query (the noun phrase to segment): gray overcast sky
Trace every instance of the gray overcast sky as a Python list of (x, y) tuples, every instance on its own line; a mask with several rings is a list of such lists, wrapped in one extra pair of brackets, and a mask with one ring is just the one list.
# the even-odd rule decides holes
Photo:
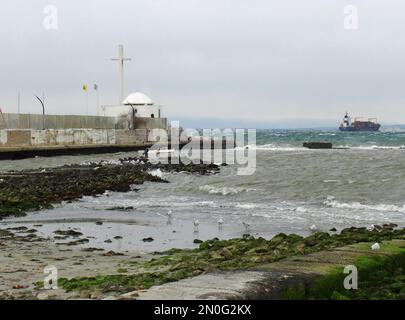
[[(40, 109), (32, 94), (46, 94), (47, 113), (62, 114), (85, 114), (85, 98), (80, 86), (85, 82), (91, 87), (89, 91), (90, 111), (96, 114), (96, 100), (92, 85), (98, 83), (101, 104), (116, 104), (118, 94), (117, 65), (109, 59), (117, 55), (117, 45), (122, 42), (127, 56), (133, 59), (125, 67), (126, 93), (142, 91), (164, 107), (164, 114), (172, 119), (185, 119), (194, 125), (213, 119), (217, 123), (268, 126), (275, 123), (337, 124), (347, 108), (353, 115), (376, 116), (383, 122), (405, 123), (405, 1), (401, 0), (261, 0), (95, 0), (78, 1), (2, 0), (0, 15), (0, 67), (0, 105), (5, 112), (15, 112), (17, 108), (17, 92), (22, 91), (21, 112), (39, 113)], [(43, 26), (44, 7), (50, 4), (58, 8), (58, 30), (47, 31)], [(344, 29), (344, 7), (351, 4), (358, 7), (359, 30)]]

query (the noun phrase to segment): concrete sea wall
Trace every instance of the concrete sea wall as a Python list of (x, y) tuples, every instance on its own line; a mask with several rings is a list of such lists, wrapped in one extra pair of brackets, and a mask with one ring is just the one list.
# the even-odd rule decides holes
[(81, 129), (17, 130), (12, 129), (0, 130), (0, 160), (8, 160), (29, 158), (39, 156), (43, 157), (64, 155), (87, 154), (105, 153), (124, 152), (140, 150), (150, 147), (157, 141), (158, 137), (155, 129), (139, 129), (133, 130), (111, 129)]
[(97, 129), (126, 129), (134, 127), (136, 129), (148, 129), (167, 128), (167, 118), (153, 118), (135, 117), (133, 126), (131, 125), (132, 117), (122, 120), (114, 117), (94, 116), (68, 115), (50, 115), (28, 114), (23, 114), (3, 113), (0, 117), (0, 129), (30, 129), (34, 130), (55, 129), (68, 129), (72, 128), (77, 129), (84, 129), (88, 128)]
[(45, 130), (18, 130), (9, 129), (5, 130), (0, 130), (0, 147), (28, 147), (51, 146), (73, 146), (96, 145), (135, 145), (144, 144), (150, 142), (154, 142), (154, 130), (143, 129), (129, 130), (107, 129), (61, 129), (57, 130), (53, 129)]

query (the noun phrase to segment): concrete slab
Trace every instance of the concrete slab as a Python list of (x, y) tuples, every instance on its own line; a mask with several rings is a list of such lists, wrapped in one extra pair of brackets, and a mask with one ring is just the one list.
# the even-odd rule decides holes
[(202, 275), (188, 279), (181, 280), (177, 282), (165, 284), (160, 286), (156, 286), (146, 291), (138, 292), (138, 299), (143, 300), (153, 299), (160, 300), (173, 300), (171, 299), (181, 300), (185, 299), (190, 300), (195, 300), (238, 299), (242, 299), (244, 296), (243, 292), (248, 289), (250, 283), (260, 281), (265, 278), (265, 273), (254, 271), (244, 271), (242, 272), (220, 272)]
[(381, 251), (372, 251), (369, 243), (361, 243), (332, 250), (319, 252), (303, 256), (297, 256), (285, 259), (278, 262), (260, 266), (253, 270), (245, 271), (217, 272), (206, 274), (176, 282), (153, 287), (149, 289), (132, 293), (137, 299), (148, 300), (180, 300), (184, 299), (191, 300), (240, 299), (277, 299), (278, 292), (289, 286), (301, 283), (307, 283), (337, 268), (352, 264), (361, 256), (382, 256), (392, 254), (392, 247), (405, 248), (405, 240), (396, 240), (381, 242)]

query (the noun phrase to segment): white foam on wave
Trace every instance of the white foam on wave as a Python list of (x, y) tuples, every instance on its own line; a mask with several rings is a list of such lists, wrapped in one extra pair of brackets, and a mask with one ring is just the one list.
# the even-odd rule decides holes
[(340, 181), (341, 180), (333, 179), (329, 179), (327, 180), (323, 180), (324, 183), (339, 183)]
[(323, 203), (327, 206), (333, 208), (343, 209), (366, 210), (378, 211), (389, 212), (398, 212), (405, 213), (405, 205), (400, 206), (391, 204), (376, 204), (372, 205), (366, 204), (361, 204), (360, 202), (356, 202), (346, 203), (337, 201), (333, 196), (328, 196), (327, 200)]
[(162, 178), (163, 174), (161, 170), (159, 168), (155, 170), (154, 170), (147, 172), (151, 175), (154, 176), (161, 178)]
[(323, 132), (318, 134), (320, 136), (336, 136), (336, 133), (328, 132)]
[(235, 205), (236, 208), (245, 209), (252, 209), (257, 208), (258, 205), (256, 204), (251, 203), (247, 203), (241, 204), (239, 203)]
[(365, 145), (355, 146), (343, 145), (339, 145), (341, 146), (337, 146), (337, 148), (347, 148), (353, 150), (395, 150), (405, 150), (405, 146), (390, 146), (372, 145)]
[(210, 185), (204, 185), (199, 187), (199, 190), (206, 192), (209, 194), (220, 195), (235, 195), (240, 193), (249, 191), (249, 189), (241, 187), (230, 187), (222, 186), (218, 187)]

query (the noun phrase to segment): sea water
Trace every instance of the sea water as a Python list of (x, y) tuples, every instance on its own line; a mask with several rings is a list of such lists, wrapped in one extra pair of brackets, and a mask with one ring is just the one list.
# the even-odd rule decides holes
[[(309, 234), (308, 227), (314, 224), (321, 230), (338, 229), (353, 226), (365, 226), (390, 222), (405, 226), (405, 132), (343, 133), (333, 130), (257, 130), (257, 144), (248, 147), (256, 149), (257, 165), (255, 173), (247, 176), (237, 176), (237, 165), (223, 166), (219, 175), (201, 176), (185, 173), (167, 173), (159, 171), (153, 173), (170, 181), (170, 184), (148, 183), (138, 186), (139, 190), (126, 193), (109, 193), (100, 197), (86, 197), (73, 203), (60, 205), (53, 209), (30, 214), (26, 217), (7, 219), (13, 221), (45, 220), (56, 222), (60, 219), (81, 219), (79, 223), (66, 223), (62, 226), (84, 228), (83, 221), (88, 220), (88, 230), (96, 239), (89, 245), (99, 245), (116, 234), (125, 236), (120, 248), (137, 247), (156, 249), (175, 247), (193, 247), (192, 240), (196, 238), (207, 239), (214, 237), (225, 238), (237, 237), (247, 233), (269, 238), (280, 232), (304, 234)], [(77, 163), (101, 159), (112, 160), (134, 154), (123, 153), (110, 155), (75, 156), (0, 162), (1, 170), (18, 169), (67, 163)], [(310, 150), (302, 147), (303, 141), (328, 141), (343, 149), (320, 150)], [(61, 226), (54, 223), (47, 226), (41, 232), (48, 233)], [(156, 238), (155, 242), (145, 244), (140, 241), (144, 235)], [(198, 219), (200, 223), (198, 235), (193, 228), (193, 219)], [(103, 225), (95, 227), (94, 221), (101, 218), (108, 222)], [(110, 210), (115, 207), (127, 207), (129, 210)], [(218, 219), (223, 219), (223, 226), (219, 228)], [(172, 218), (167, 217), (168, 210), (172, 210)]]

